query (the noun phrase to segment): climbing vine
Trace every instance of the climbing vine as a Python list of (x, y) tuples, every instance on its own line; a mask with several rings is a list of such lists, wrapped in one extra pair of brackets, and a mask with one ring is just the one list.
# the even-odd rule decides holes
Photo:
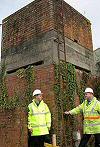
[[(70, 63), (67, 63), (67, 97), (69, 105), (70, 110), (74, 108), (75, 106), (75, 102), (76, 88), (76, 75), (75, 66)], [(68, 138), (68, 145), (69, 145), (71, 141), (72, 143), (73, 130), (74, 132), (77, 128), (77, 122), (75, 117), (73, 116), (68, 116), (72, 118), (69, 118), (69, 122), (72, 127), (71, 128), (69, 127), (66, 128), (66, 134), (67, 138), (66, 139)]]
[[(56, 82), (54, 86), (54, 89), (56, 97), (56, 101), (58, 113), (58, 135), (59, 133), (58, 139), (58, 143), (60, 144), (60, 142), (59, 142), (61, 139), (59, 139), (59, 137), (61, 138), (61, 126), (63, 126), (65, 125), (61, 123), (67, 123), (65, 122), (69, 120), (68, 119), (67, 117), (65, 121), (64, 119), (65, 119), (63, 115), (63, 112), (66, 111), (66, 108), (72, 109), (74, 106), (74, 101), (76, 89), (76, 79), (75, 70), (75, 66), (69, 63), (62, 62), (61, 61), (59, 65), (55, 65), (55, 80)], [(66, 132), (65, 134), (67, 142), (70, 142), (71, 138), (72, 138), (71, 133), (70, 127), (69, 129), (68, 127), (66, 131), (64, 130), (62, 130)], [(75, 128), (76, 121), (74, 121), (74, 118), (71, 118), (70, 124), (74, 126), (73, 129)], [(66, 128), (62, 127), (65, 129), (66, 129)], [(59, 127), (60, 125), (60, 129)]]
[(19, 101), (17, 95), (15, 95), (11, 98), (9, 98), (8, 94), (8, 90), (6, 84), (6, 75), (7, 77), (5, 62), (3, 65), (2, 63), (0, 74), (0, 107), (4, 109), (11, 109), (17, 106), (18, 104), (19, 106)]
[(60, 73), (59, 69), (60, 71), (59, 65), (56, 65), (55, 63), (55, 82), (54, 89), (56, 97), (56, 102), (57, 106), (56, 104), (58, 113), (58, 119), (57, 124), (58, 122), (58, 128), (56, 128), (57, 133), (56, 131), (57, 135), (58, 134), (57, 138), (58, 142), (58, 144), (61, 144), (61, 138), (60, 140), (61, 134), (61, 128), (62, 124), (61, 126), (62, 120), (61, 122), (62, 118), (62, 106), (61, 93), (60, 77)]
[[(55, 82), (54, 89), (56, 97), (56, 101), (58, 113), (58, 133), (56, 134), (60, 134), (58, 136), (58, 144), (61, 144), (61, 126), (65, 126), (65, 137), (66, 136), (65, 140), (67, 141), (67, 145), (70, 145), (72, 141), (73, 131), (76, 131), (78, 126), (76, 118), (72, 116), (65, 116), (65, 117), (62, 115), (64, 111), (68, 111), (74, 108), (75, 106), (75, 97), (76, 95), (79, 96), (80, 102), (81, 104), (83, 101), (84, 95), (84, 91), (87, 86), (87, 81), (89, 80), (90, 74), (84, 71), (83, 71), (81, 75), (81, 79), (79, 83), (77, 82), (76, 71), (75, 66), (74, 65), (70, 63), (60, 62), (60, 64), (58, 65), (55, 64)], [(65, 124), (65, 125), (63, 124), (64, 122)], [(67, 125), (68, 125), (67, 128), (66, 125)], [(70, 124), (71, 127), (69, 127)]]
[(68, 63), (67, 66), (67, 75), (68, 85), (67, 89), (68, 88), (67, 90), (67, 94), (69, 98), (70, 102), (71, 109), (76, 106), (74, 104), (75, 99), (73, 98), (75, 98), (76, 90), (76, 79), (75, 66), (70, 63)]
[(20, 101), (20, 97), (19, 99), (18, 95), (16, 91), (18, 90), (15, 89), (14, 95), (13, 97), (9, 97), (8, 92), (7, 86), (6, 84), (6, 80), (7, 76), (6, 78), (7, 75), (5, 63), (3, 64), (2, 65), (0, 73), (0, 107), (4, 109), (13, 109), (17, 107), (18, 106), (27, 106), (31, 100), (32, 98), (32, 91), (35, 79), (34, 73), (33, 66), (29, 66), (25, 69), (23, 69), (23, 68), (16, 71), (16, 74), (18, 78), (24, 78), (26, 80), (27, 86), (26, 90), (25, 91), (25, 103)]
[(35, 76), (34, 67), (32, 66), (28, 66), (26, 69), (22, 68), (17, 71), (16, 72), (16, 73), (19, 78), (24, 78), (26, 82), (26, 88), (24, 94), (24, 99), (23, 106), (24, 106), (28, 107), (26, 106), (31, 102), (32, 98), (32, 94), (35, 80)]
[(5, 68), (6, 68), (4, 62), (1, 66), (0, 77), (0, 105), (2, 108), (7, 106), (6, 100), (8, 99), (8, 94), (5, 80), (6, 79), (6, 75)]
[(70, 63), (60, 62), (60, 64), (59, 65), (55, 65), (55, 81), (54, 89), (56, 97), (56, 101), (58, 113), (58, 143), (60, 144), (60, 142), (59, 142), (61, 139), (59, 139), (59, 137), (61, 138), (61, 128), (59, 128), (59, 126), (64, 125), (60, 122), (62, 121), (66, 124), (71, 125), (71, 127), (67, 126), (67, 128), (65, 125), (65, 136), (66, 136), (65, 140), (67, 141), (67, 145), (69, 145), (72, 141), (73, 131), (76, 131), (77, 129), (77, 125), (78, 125), (75, 117), (71, 116), (67, 116), (63, 117), (63, 112), (67, 110), (67, 111), (73, 109), (75, 106), (75, 97), (78, 93), (80, 100), (81, 103), (84, 96), (84, 90), (86, 86), (89, 75), (85, 72), (83, 72), (82, 79), (80, 82), (80, 86), (78, 85), (76, 77), (76, 72), (75, 67), (74, 65)]
[[(20, 135), (18, 141), (17, 139), (17, 144), (18, 142), (19, 146), (22, 146), (24, 137), (25, 130), (24, 127), (25, 127), (24, 125), (25, 121), (27, 124), (27, 117), (25, 117), (27, 111), (26, 110), (28, 104), (29, 104), (32, 94), (32, 89), (34, 85), (34, 70), (32, 66), (28, 66), (26, 69), (22, 69), (24, 68), (18, 70), (14, 73), (19, 79), (20, 80), (24, 80), (25, 82), (25, 93), (22, 94), (27, 97), (24, 97), (25, 102), (20, 98), (18, 92), (19, 92), (22, 90), (18, 91), (17, 90), (15, 87), (14, 91), (15, 91), (12, 97), (9, 97), (7, 86), (7, 76), (6, 68), (5, 64), (2, 64), (2, 66), (0, 70), (0, 113), (2, 113), (2, 115), (6, 116), (6, 120), (8, 121), (6, 124), (6, 121), (0, 123), (0, 129), (7, 130), (9, 122), (15, 121), (15, 122), (14, 122), (17, 126), (19, 122), (20, 124), (19, 128), (20, 132)], [(9, 142), (9, 138), (7, 136), (6, 131), (4, 131), (5, 143), (6, 145), (8, 140)], [(15, 120), (19, 121), (17, 123)]]
[(80, 103), (82, 103), (84, 99), (83, 100), (84, 96), (84, 93), (85, 89), (87, 86), (87, 81), (89, 80), (90, 74), (84, 71), (82, 75), (82, 78), (80, 82), (80, 84), (79, 86), (77, 82), (76, 85), (77, 94), (78, 94), (80, 99)]
[(27, 84), (27, 88), (25, 93), (27, 101), (26, 105), (27, 103), (28, 105), (30, 101), (31, 102), (33, 96), (32, 95), (34, 85), (35, 81), (35, 74), (33, 66), (28, 66), (28, 68), (26, 68), (25, 73), (25, 77)]

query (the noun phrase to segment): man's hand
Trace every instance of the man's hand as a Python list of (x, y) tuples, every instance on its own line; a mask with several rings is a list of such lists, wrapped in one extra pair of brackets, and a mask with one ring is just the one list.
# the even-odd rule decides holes
[(66, 111), (63, 113), (69, 115), (70, 113), (70, 111)]

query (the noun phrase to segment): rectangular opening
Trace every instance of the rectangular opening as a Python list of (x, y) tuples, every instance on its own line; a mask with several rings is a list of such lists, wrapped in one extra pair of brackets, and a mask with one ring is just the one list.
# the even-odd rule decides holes
[(22, 68), (26, 69), (28, 66), (38, 66), (44, 64), (44, 61), (39, 61), (37, 62), (36, 62), (32, 64), (26, 65), (13, 70), (7, 71), (7, 74), (9, 74), (13, 73)]
[(91, 73), (92, 72), (88, 70), (75, 65), (76, 69), (77, 69), (87, 72), (87, 73)]
[(78, 40), (74, 39), (74, 42), (78, 43)]

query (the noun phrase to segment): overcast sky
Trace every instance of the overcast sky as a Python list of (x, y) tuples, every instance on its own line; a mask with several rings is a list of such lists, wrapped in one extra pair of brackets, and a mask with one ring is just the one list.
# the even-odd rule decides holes
[[(77, 10), (91, 21), (92, 25), (92, 34), (94, 50), (95, 49), (100, 47), (100, 17), (99, 13), (100, 7), (100, 0), (64, 0), (72, 6)], [(3, 19), (13, 13), (19, 9), (23, 7), (29, 3), (33, 1), (34, 0), (1, 0), (0, 5), (0, 24), (2, 23), (2, 19)], [(0, 28), (0, 39), (1, 37), (1, 26)], [(1, 43), (1, 38), (0, 41)], [(0, 47), (1, 49), (1, 44)]]

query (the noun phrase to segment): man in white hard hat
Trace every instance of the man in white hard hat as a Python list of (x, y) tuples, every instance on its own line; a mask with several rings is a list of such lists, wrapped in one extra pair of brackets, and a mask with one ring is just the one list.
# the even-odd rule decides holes
[(51, 125), (51, 114), (49, 109), (46, 103), (44, 103), (42, 94), (43, 94), (39, 89), (35, 89), (37, 90), (34, 90), (33, 95), (33, 99), (32, 103), (29, 104), (28, 109), (29, 109), (28, 116), (28, 127), (29, 131), (31, 134), (31, 138), (30, 143), (32, 147), (44, 147), (44, 142), (45, 140), (48, 136)]
[(71, 115), (80, 114), (82, 113), (84, 118), (83, 127), (83, 133), (84, 133), (79, 145), (79, 147), (86, 147), (87, 144), (92, 134), (93, 136), (94, 134), (95, 140), (95, 147), (100, 147), (100, 103), (96, 98), (95, 96), (94, 98), (94, 94), (93, 89), (89, 88), (86, 88), (85, 91), (85, 101), (80, 105), (73, 109), (69, 111), (63, 112), (68, 115), (70, 114)]

